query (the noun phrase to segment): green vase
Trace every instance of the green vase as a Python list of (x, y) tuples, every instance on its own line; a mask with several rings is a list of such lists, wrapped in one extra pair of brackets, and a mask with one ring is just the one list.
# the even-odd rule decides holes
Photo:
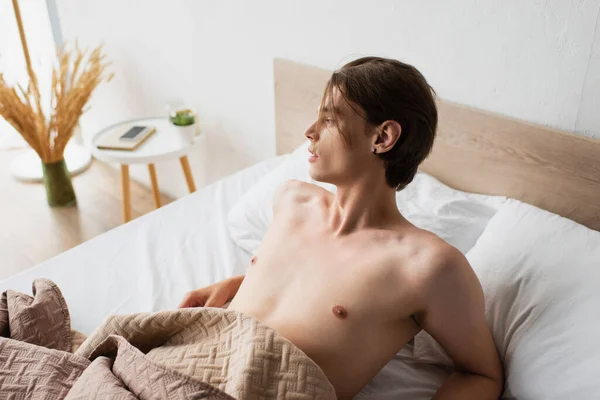
[(42, 163), (43, 171), (43, 179), (46, 191), (48, 204), (52, 207), (62, 207), (73, 206), (77, 203), (75, 194), (71, 179), (70, 173), (63, 158), (63, 160), (53, 163)]

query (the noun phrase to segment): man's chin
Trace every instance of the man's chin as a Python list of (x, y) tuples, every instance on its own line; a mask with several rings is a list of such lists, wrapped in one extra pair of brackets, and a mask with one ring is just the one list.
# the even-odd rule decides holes
[(325, 175), (316, 171), (311, 167), (309, 170), (309, 175), (311, 179), (318, 182), (327, 183), (331, 183), (326, 177)]

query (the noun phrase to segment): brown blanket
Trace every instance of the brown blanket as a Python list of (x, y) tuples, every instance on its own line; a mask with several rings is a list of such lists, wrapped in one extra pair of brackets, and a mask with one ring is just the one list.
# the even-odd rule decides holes
[(57, 286), (48, 280), (38, 279), (33, 284), (34, 297), (11, 291), (4, 292), (0, 300), (0, 398), (91, 399), (168, 399), (175, 398), (200, 399), (335, 399), (335, 391), (320, 368), (307, 356), (290, 342), (254, 318), (234, 311), (215, 308), (186, 309), (109, 317), (93, 334), (82, 343), (82, 335), (70, 330), (70, 318), (66, 304)]

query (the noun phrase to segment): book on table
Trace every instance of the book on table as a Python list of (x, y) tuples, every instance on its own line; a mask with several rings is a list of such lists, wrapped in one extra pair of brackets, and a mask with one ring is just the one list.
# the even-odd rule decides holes
[(98, 149), (107, 150), (116, 150), (133, 151), (138, 147), (149, 137), (156, 132), (156, 128), (152, 126), (135, 125), (133, 126), (129, 126), (123, 129), (117, 129), (103, 136), (99, 141), (96, 146)]

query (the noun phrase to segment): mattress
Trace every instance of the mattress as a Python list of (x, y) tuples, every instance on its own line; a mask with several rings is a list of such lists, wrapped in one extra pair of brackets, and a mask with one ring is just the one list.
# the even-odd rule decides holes
[(61, 289), (69, 307), (73, 328), (89, 335), (108, 315), (163, 310), (176, 308), (186, 292), (243, 272), (251, 256), (232, 242), (225, 223), (228, 211), (247, 190), (271, 170), (284, 161), (286, 156), (281, 156), (257, 164), (95, 238), (34, 267), (0, 282), (0, 291), (11, 289), (29, 293), (34, 278), (47, 278), (55, 282)]

